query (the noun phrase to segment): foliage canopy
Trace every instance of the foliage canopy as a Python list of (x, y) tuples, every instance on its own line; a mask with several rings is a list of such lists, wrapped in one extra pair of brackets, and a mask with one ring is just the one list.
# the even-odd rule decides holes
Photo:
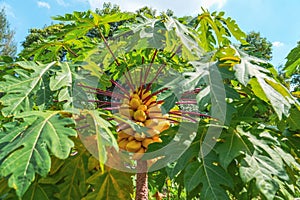
[[(300, 105), (298, 101), (281, 82), (273, 66), (261, 59), (250, 56), (232, 44), (233, 37), (243, 45), (247, 45), (246, 36), (231, 17), (226, 17), (224, 12), (209, 13), (205, 10), (194, 18), (189, 17), (177, 18), (164, 14), (152, 17), (142, 12), (137, 14), (118, 11), (113, 13), (105, 12), (98, 14), (91, 11), (79, 12), (54, 17), (60, 24), (44, 29), (45, 33), (53, 27), (51, 34), (34, 40), (32, 44), (26, 43), (26, 47), (20, 54), (18, 59), (26, 61), (0, 63), (5, 70), (0, 87), (4, 95), (1, 100), (0, 165), (0, 199), (15, 199), (20, 196), (26, 199), (104, 199), (111, 197), (118, 199), (131, 199), (133, 194), (132, 174), (118, 171), (103, 165), (96, 160), (78, 138), (81, 131), (77, 129), (75, 117), (80, 112), (86, 112), (94, 123), (97, 139), (89, 142), (98, 144), (98, 158), (104, 162), (108, 160), (107, 147), (116, 148), (116, 126), (110, 119), (114, 114), (101, 108), (94, 109), (94, 103), (83, 104), (75, 97), (78, 81), (98, 80), (96, 87), (109, 91), (112, 85), (110, 80), (117, 80), (122, 77), (124, 71), (142, 66), (143, 62), (150, 63), (154, 52), (159, 52), (154, 61), (155, 64), (163, 63), (170, 69), (184, 74), (180, 83), (188, 90), (201, 89), (195, 96), (199, 111), (212, 116), (212, 105), (220, 101), (219, 88), (213, 84), (214, 73), (217, 71), (224, 86), (226, 111), (219, 109), (224, 115), (224, 123), (221, 134), (218, 138), (209, 138), (216, 142), (207, 156), (201, 151), (208, 129), (216, 123), (212, 120), (204, 119), (199, 122), (197, 130), (191, 130), (188, 122), (182, 124), (188, 133), (195, 133), (190, 144), (180, 155), (178, 159), (164, 167), (150, 173), (149, 182), (152, 194), (177, 187), (176, 192), (169, 194), (171, 199), (250, 199), (254, 198), (269, 199), (289, 199), (300, 196), (299, 173), (299, 137)], [(177, 126), (173, 126), (162, 134), (163, 143), (150, 145), (149, 150), (163, 147), (176, 136)], [(292, 73), (294, 60), (298, 54), (290, 54), (286, 69), (287, 73)], [(172, 96), (164, 95), (165, 105), (175, 105)], [(174, 82), (169, 82), (168, 87), (178, 87)], [(174, 146), (169, 149), (170, 154), (178, 148)], [(118, 23), (115, 29), (110, 28)], [(91, 95), (96, 99), (101, 97)]]

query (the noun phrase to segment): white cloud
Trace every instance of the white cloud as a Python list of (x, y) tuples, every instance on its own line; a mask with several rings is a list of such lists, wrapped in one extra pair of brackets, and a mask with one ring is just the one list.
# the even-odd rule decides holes
[(51, 8), (49, 3), (41, 1), (38, 1), (37, 3), (38, 7), (50, 9)]
[(5, 13), (8, 17), (9, 16), (13, 18), (16, 18), (15, 14), (14, 14), (12, 6), (11, 6), (8, 4), (4, 2), (0, 2), (0, 9), (4, 8), (5, 9)]
[(276, 41), (271, 44), (275, 47), (280, 47), (284, 46), (284, 43), (277, 41)]
[(69, 6), (69, 3), (67, 3), (63, 0), (56, 0), (57, 3), (61, 6), (65, 7)]

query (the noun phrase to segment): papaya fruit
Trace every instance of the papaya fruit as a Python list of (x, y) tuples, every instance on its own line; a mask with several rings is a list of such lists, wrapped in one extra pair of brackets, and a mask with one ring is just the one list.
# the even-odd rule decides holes
[(139, 107), (141, 103), (140, 104), (140, 100), (136, 98), (132, 98), (130, 101), (130, 104), (129, 104), (132, 109), (135, 110)]
[(157, 125), (158, 125), (159, 121), (158, 119), (149, 119), (144, 122), (144, 123), (146, 127), (151, 128)]
[(142, 104), (136, 109), (140, 110), (145, 111), (147, 110), (147, 106)]
[(125, 150), (126, 150), (126, 147), (129, 142), (127, 139), (123, 139), (119, 141), (118, 144), (119, 148)]
[(153, 144), (151, 143), (155, 143), (154, 142), (152, 138), (146, 138), (146, 139), (142, 141), (142, 146), (146, 148), (147, 150), (148, 146), (148, 145)]
[(135, 139), (135, 140), (139, 141), (143, 141), (146, 137), (147, 136), (143, 133), (135, 133), (134, 137)]
[(128, 142), (126, 146), (126, 150), (130, 152), (136, 152), (140, 149), (142, 145), (141, 142), (135, 140), (131, 140), (133, 141)]
[(133, 154), (132, 158), (133, 160), (137, 160), (141, 159), (141, 158), (144, 154), (146, 150), (144, 149), (146, 148), (141, 147), (137, 152)]
[(135, 111), (133, 116), (136, 121), (144, 122), (147, 118), (147, 116), (145, 112), (141, 110), (136, 110), (138, 111)]

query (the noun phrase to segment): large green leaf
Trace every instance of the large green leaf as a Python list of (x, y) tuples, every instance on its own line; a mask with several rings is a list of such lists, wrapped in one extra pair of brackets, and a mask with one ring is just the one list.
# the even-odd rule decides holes
[(221, 136), (223, 142), (217, 144), (216, 149), (218, 153), (221, 166), (225, 169), (227, 169), (228, 165), (232, 162), (234, 158), (247, 152), (249, 153), (251, 152), (247, 143), (247, 141), (241, 137), (236, 130), (235, 130), (229, 129), (231, 130), (225, 131), (223, 132)]
[[(33, 62), (22, 62), (18, 62), (17, 65), (24, 69), (17, 69), (15, 75), (7, 75), (3, 77), (6, 81), (1, 83), (1, 89), (5, 94), (0, 100), (5, 107), (1, 110), (4, 116), (8, 116), (16, 114), (22, 111), (27, 111), (31, 110), (34, 103), (34, 96), (38, 91), (43, 93), (43, 90), (39, 90), (43, 85), (43, 76), (49, 72), (50, 68), (54, 66), (55, 62), (47, 64), (37, 64)], [(29, 73), (25, 70), (33, 70), (33, 73)]]
[(196, 188), (200, 184), (202, 184), (202, 188), (200, 194), (200, 198), (209, 200), (210, 199), (229, 199), (228, 195), (225, 190), (222, 186), (232, 187), (233, 183), (232, 179), (220, 165), (218, 165), (218, 159), (215, 153), (212, 152), (202, 159), (201, 158), (201, 162), (195, 161), (190, 163), (185, 170), (184, 179), (185, 186), (188, 192), (189, 192)]
[(278, 143), (276, 139), (271, 136), (268, 132), (262, 132), (259, 139), (254, 136), (248, 132), (244, 132), (241, 128), (237, 128), (237, 131), (242, 135), (247, 136), (250, 142), (251, 142), (255, 149), (252, 153), (245, 153), (245, 158), (242, 160), (240, 170), (241, 177), (244, 182), (248, 182), (254, 179), (257, 189), (268, 199), (273, 199), (276, 193), (279, 188), (279, 184), (273, 177), (276, 176), (282, 180), (287, 181), (289, 178), (285, 170), (283, 161), (281, 156), (273, 148), (269, 146), (269, 143)]
[(50, 169), (51, 162), (50, 159), (50, 154), (62, 159), (68, 158), (73, 143), (69, 136), (76, 136), (76, 132), (71, 128), (67, 127), (75, 122), (69, 118), (62, 118), (57, 111), (49, 111), (45, 112), (36, 111), (24, 112), (16, 117), (24, 120), (23, 124), (16, 127), (9, 127), (0, 139), (0, 145), (4, 144), (6, 145), (0, 149), (0, 161), (1, 159), (0, 172), (0, 176), (9, 176), (9, 186), (15, 188), (18, 196), (22, 196), (28, 188), (35, 177), (35, 172), (42, 176), (46, 176)]
[(131, 199), (131, 196), (133, 193), (132, 175), (127, 173), (115, 170), (110, 168), (106, 168), (105, 172), (99, 171), (88, 178), (87, 182), (93, 186), (93, 191), (91, 192), (85, 197), (81, 200), (112, 200), (110, 199), (126, 200)]
[(59, 200), (53, 195), (55, 195), (57, 191), (57, 187), (55, 185), (51, 184), (42, 184), (38, 181), (41, 179), (36, 178), (36, 179), (31, 185), (24, 195), (23, 198), (23, 199), (30, 200), (39, 200), (43, 199), (44, 200)]
[(39, 181), (42, 184), (52, 184), (57, 187), (55, 197), (59, 199), (70, 200), (79, 200), (86, 194), (88, 189), (88, 185), (86, 181), (88, 177), (88, 161), (90, 154), (86, 151), (82, 145), (78, 144), (77, 152), (76, 152), (65, 160), (58, 160), (55, 162), (59, 162), (59, 168), (52, 172), (52, 170), (50, 176), (43, 178)]
[(271, 75), (270, 71), (253, 62), (260, 63), (265, 62), (257, 58), (250, 57), (243, 53), (239, 52), (242, 57), (241, 63), (234, 66), (235, 73), (237, 80), (245, 86), (248, 84), (250, 84), (254, 93), (260, 98), (265, 101), (271, 104), (279, 119), (281, 119), (282, 115), (289, 116), (289, 109), (291, 108), (291, 104), (295, 104), (299, 108), (299, 103), (288, 91), (283, 85), (275, 80)]

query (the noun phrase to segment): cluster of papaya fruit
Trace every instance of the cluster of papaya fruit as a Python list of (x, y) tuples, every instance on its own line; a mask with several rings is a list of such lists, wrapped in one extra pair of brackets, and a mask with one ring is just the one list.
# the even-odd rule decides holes
[(161, 106), (163, 102), (157, 100), (157, 96), (153, 94), (147, 89), (140, 88), (135, 91), (131, 93), (129, 98), (124, 98), (121, 105), (119, 109), (119, 113), (124, 117), (133, 121), (140, 126), (145, 127), (147, 131), (143, 132), (137, 132), (130, 127), (123, 128), (119, 125), (118, 132), (118, 137), (117, 141), (120, 149), (130, 152), (134, 153), (132, 157), (133, 159), (137, 160), (141, 158), (143, 154), (147, 151), (148, 145), (157, 142), (162, 142), (160, 137), (160, 133), (166, 130), (170, 127), (170, 122), (167, 120), (168, 116), (162, 114)]

